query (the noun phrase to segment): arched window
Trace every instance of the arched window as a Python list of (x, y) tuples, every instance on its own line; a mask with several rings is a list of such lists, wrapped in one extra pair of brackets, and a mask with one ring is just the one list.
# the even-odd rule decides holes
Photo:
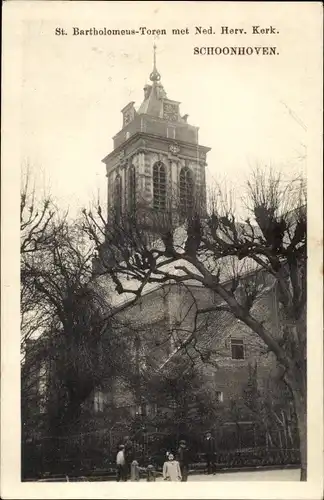
[(153, 167), (153, 208), (160, 210), (166, 210), (166, 172), (165, 167), (163, 163), (159, 161), (159, 162), (155, 163)]
[(116, 220), (119, 220), (121, 215), (122, 197), (122, 186), (121, 179), (120, 175), (117, 175), (114, 182), (114, 207)]
[(181, 169), (180, 174), (180, 209), (182, 213), (186, 213), (193, 209), (193, 182), (192, 173), (190, 169), (186, 167)]
[(129, 166), (128, 175), (128, 209), (130, 213), (133, 213), (135, 209), (136, 199), (136, 186), (135, 169), (134, 165)]

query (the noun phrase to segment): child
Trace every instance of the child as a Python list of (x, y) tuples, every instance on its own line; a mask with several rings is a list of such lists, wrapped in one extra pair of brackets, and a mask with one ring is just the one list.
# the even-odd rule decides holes
[(150, 456), (148, 465), (146, 469), (147, 477), (147, 481), (150, 482), (155, 482), (156, 480), (156, 471), (154, 465), (152, 464), (152, 460)]
[(140, 470), (139, 465), (137, 461), (138, 460), (133, 460), (131, 464), (131, 481), (139, 481), (140, 479)]
[(155, 482), (156, 480), (156, 472), (153, 465), (151, 464), (149, 465), (148, 465), (146, 470), (147, 472), (147, 481), (150, 482)]
[(163, 466), (163, 476), (164, 480), (175, 481), (181, 481), (182, 477), (181, 475), (180, 466), (178, 461), (174, 460), (174, 455), (170, 452), (168, 456), (168, 461), (165, 462)]
[(127, 469), (124, 452), (125, 446), (123, 445), (119, 445), (119, 450), (117, 454), (116, 460), (117, 470), (117, 482), (123, 481), (127, 481)]

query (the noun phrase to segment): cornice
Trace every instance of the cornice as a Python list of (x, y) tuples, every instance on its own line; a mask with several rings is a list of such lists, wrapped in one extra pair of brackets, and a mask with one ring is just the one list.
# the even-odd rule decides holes
[[(101, 161), (106, 164), (108, 160), (113, 158), (119, 154), (123, 150), (133, 142), (139, 139), (143, 138), (157, 140), (168, 145), (176, 143), (181, 147), (188, 147), (194, 149), (199, 149), (197, 150), (206, 154), (212, 149), (209, 147), (185, 141), (163, 137), (159, 135), (139, 131), (134, 134), (105, 157)], [(125, 156), (125, 161), (128, 156), (130, 156), (135, 153), (131, 153), (130, 155)], [(150, 148), (144, 147), (141, 148), (147, 150)], [(179, 154), (179, 157), (184, 156)], [(191, 156), (186, 158), (191, 159)]]

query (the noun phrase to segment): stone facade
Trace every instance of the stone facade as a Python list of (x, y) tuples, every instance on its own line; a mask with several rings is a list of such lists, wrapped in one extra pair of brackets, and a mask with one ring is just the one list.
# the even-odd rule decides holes
[[(197, 323), (195, 349), (190, 343), (185, 351), (181, 346), (195, 330), (194, 320), (197, 307), (208, 307), (219, 302), (219, 298), (209, 290), (197, 285), (188, 285), (169, 284), (154, 289), (145, 294), (137, 304), (123, 311), (119, 318), (123, 325), (129, 324), (138, 334), (138, 343), (133, 343), (125, 357), (127, 363), (138, 364), (139, 373), (145, 378), (150, 373), (163, 377), (176, 377), (185, 371), (193, 359), (197, 370), (204, 383), (204, 390), (216, 395), (221, 408), (227, 413), (233, 401), (239, 402), (242, 398), (242, 392), (248, 381), (250, 367), (258, 363), (258, 388), (262, 390), (270, 376), (275, 375), (277, 369), (274, 357), (266, 351), (266, 347), (259, 337), (230, 313), (216, 312), (200, 317)], [(146, 405), (154, 405), (157, 401), (161, 404), (161, 399), (158, 394), (148, 397), (145, 391), (141, 394), (131, 390), (122, 380), (115, 380), (114, 385), (108, 389), (114, 407), (128, 408), (131, 415), (140, 411), (138, 398)], [(277, 330), (277, 301), (273, 284), (264, 283), (262, 291), (252, 310), (252, 314), (257, 318), (262, 318), (266, 326), (274, 332)], [(163, 405), (164, 410), (167, 406), (167, 402)]]
[[(179, 102), (168, 99), (157, 70), (154, 53), (154, 63), (149, 85), (144, 86), (144, 100), (137, 111), (132, 101), (122, 109), (123, 121), (122, 128), (113, 139), (115, 149), (103, 159), (108, 180), (108, 216), (115, 212), (117, 203), (120, 213), (126, 212), (130, 206), (130, 198), (134, 198), (137, 210), (143, 209), (146, 214), (155, 211), (155, 190), (154, 167), (162, 164), (166, 175), (163, 179), (166, 196), (166, 203), (161, 210), (178, 209), (184, 170), (189, 170), (195, 199), (199, 199), (204, 210), (206, 201), (206, 188), (205, 171), (207, 154), (210, 148), (200, 145), (198, 138), (198, 128), (187, 123), (188, 115), (180, 116)], [(188, 361), (179, 347), (195, 329), (195, 312), (199, 306), (207, 307), (220, 300), (211, 291), (192, 283), (184, 286), (174, 284), (157, 287), (146, 292), (138, 304), (122, 311), (122, 320), (130, 323), (140, 334), (137, 338), (137, 344), (130, 346), (129, 362), (138, 363), (144, 370), (150, 364), (150, 370), (161, 371), (161, 376), (165, 373), (184, 369)], [(197, 332), (196, 349), (189, 346), (190, 358), (194, 359), (206, 384), (212, 392), (219, 394), (219, 402), (225, 406), (241, 397), (242, 388), (248, 379), (250, 365), (258, 361), (260, 387), (275, 365), (273, 358), (265, 353), (265, 347), (258, 337), (230, 314), (217, 312), (207, 318), (199, 318)], [(264, 292), (254, 307), (254, 314), (267, 321), (272, 329), (276, 327), (277, 309), (272, 290)], [(129, 390), (121, 380), (116, 380), (111, 392), (116, 406), (136, 406), (139, 395)], [(267, 284), (263, 283), (263, 288), (267, 291)], [(116, 193), (116, 178), (119, 184)], [(132, 174), (134, 183), (129, 182)], [(209, 362), (202, 362), (205, 357)]]
[[(160, 77), (154, 62), (154, 69), (150, 76), (151, 84), (144, 87), (144, 100), (136, 112), (133, 101), (122, 109), (123, 121), (122, 129), (113, 137), (114, 150), (102, 160), (105, 164), (108, 183), (108, 198), (109, 216), (116, 208), (116, 203), (120, 212), (127, 211), (130, 205), (130, 196), (135, 197), (137, 207), (154, 208), (154, 165), (162, 163), (165, 170), (165, 179), (166, 203), (162, 210), (177, 206), (180, 195), (180, 177), (182, 169), (189, 169), (193, 188), (198, 196), (202, 207), (204, 207), (206, 195), (205, 177), (206, 157), (210, 148), (200, 145), (198, 141), (198, 128), (187, 123), (187, 115), (181, 117), (179, 109), (179, 102), (168, 99), (165, 91), (160, 82)], [(130, 191), (130, 175), (134, 175), (134, 195)], [(117, 195), (121, 199), (116, 200), (116, 181), (119, 185)]]

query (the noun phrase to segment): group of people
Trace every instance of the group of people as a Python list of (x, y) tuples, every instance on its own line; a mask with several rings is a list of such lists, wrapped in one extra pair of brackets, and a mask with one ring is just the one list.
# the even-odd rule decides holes
[(189, 451), (186, 444), (186, 440), (180, 440), (176, 458), (171, 452), (167, 452), (167, 459), (164, 463), (163, 468), (163, 479), (171, 481), (180, 481), (184, 482), (187, 481), (189, 468)]
[[(167, 460), (164, 464), (163, 469), (163, 478), (166, 480), (186, 482), (188, 478), (189, 466), (189, 450), (185, 440), (180, 440), (179, 447), (176, 457), (171, 453), (167, 453)], [(204, 441), (204, 448), (207, 471), (208, 474), (216, 473), (216, 463), (215, 456), (216, 450), (215, 441), (210, 431), (207, 431)]]
[[(189, 466), (189, 450), (185, 440), (181, 440), (176, 454), (169, 452), (166, 453), (166, 459), (163, 465), (162, 475), (164, 480), (171, 481), (179, 481), (186, 482), (188, 478)], [(126, 436), (124, 444), (120, 444), (116, 459), (117, 471), (117, 481), (127, 481), (129, 477), (132, 481), (139, 481), (140, 477), (140, 468), (138, 462), (134, 459), (131, 440)], [(207, 470), (208, 475), (216, 472), (215, 453), (215, 442), (210, 431), (207, 431), (204, 441), (204, 447)], [(146, 469), (147, 477), (147, 481), (155, 481), (156, 473), (153, 465), (150, 463)]]

